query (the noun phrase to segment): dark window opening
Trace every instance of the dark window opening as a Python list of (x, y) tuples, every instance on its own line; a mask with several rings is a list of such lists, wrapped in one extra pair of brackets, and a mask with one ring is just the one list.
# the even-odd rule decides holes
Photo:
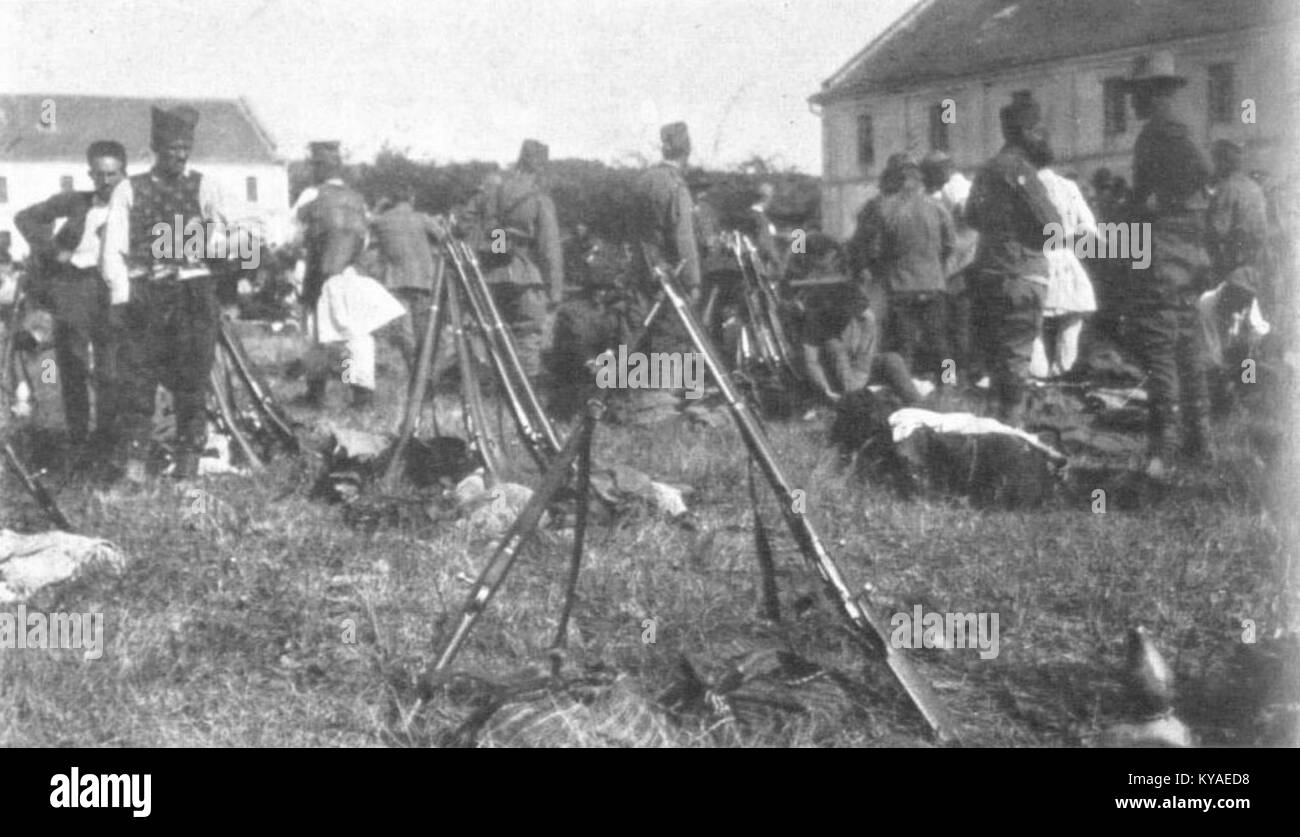
[(1125, 80), (1121, 78), (1111, 78), (1103, 81), (1104, 111), (1104, 136), (1115, 136), (1124, 134), (1127, 130), (1127, 109), (1126, 86)]
[(875, 157), (872, 115), (864, 114), (857, 117), (857, 158), (860, 165), (868, 167), (874, 164)]
[(1208, 66), (1208, 98), (1211, 121), (1216, 123), (1231, 122), (1236, 118), (1239, 104), (1236, 97), (1234, 65), (1230, 63), (1221, 63)]

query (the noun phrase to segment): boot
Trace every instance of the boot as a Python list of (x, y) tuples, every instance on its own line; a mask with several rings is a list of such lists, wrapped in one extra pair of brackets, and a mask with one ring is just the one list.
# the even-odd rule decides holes
[(351, 385), (352, 394), (351, 407), (355, 410), (364, 410), (373, 407), (374, 403), (374, 391), (364, 387), (356, 385)]
[(310, 379), (307, 383), (307, 392), (294, 401), (299, 405), (315, 409), (322, 407), (325, 399), (327, 383), (327, 379)]
[(200, 454), (192, 450), (183, 450), (178, 453), (174, 469), (173, 475), (176, 480), (192, 480), (197, 478), (199, 474)]
[(1173, 456), (1176, 450), (1177, 436), (1175, 429), (1172, 425), (1161, 425), (1151, 429), (1149, 443), (1149, 457), (1145, 472), (1146, 476), (1155, 480), (1164, 480), (1170, 475)]
[(1210, 439), (1211, 430), (1208, 418), (1201, 416), (1189, 422), (1185, 429), (1184, 439), (1180, 451), (1183, 458), (1190, 462), (1197, 464), (1204, 464), (1212, 461), (1212, 453)]

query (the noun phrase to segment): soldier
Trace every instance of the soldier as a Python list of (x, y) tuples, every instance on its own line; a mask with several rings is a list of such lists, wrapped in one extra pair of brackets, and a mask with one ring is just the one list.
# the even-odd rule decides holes
[(791, 288), (797, 288), (795, 326), (803, 372), (811, 389), (825, 401), (835, 404), (871, 383), (886, 383), (904, 404), (914, 404), (921, 398), (901, 357), (897, 353), (879, 351), (879, 327), (861, 283), (849, 277), (845, 257), (839, 245), (828, 237), (815, 233), (809, 236), (806, 253), (792, 255), (790, 262)]
[(944, 319), (948, 335), (948, 346), (956, 363), (958, 379), (972, 382), (978, 380), (981, 374), (971, 343), (970, 311), (971, 303), (967, 288), (967, 274), (978, 247), (978, 233), (967, 223), (965, 210), (972, 183), (956, 168), (949, 154), (938, 150), (928, 153), (920, 164), (926, 191), (946, 209), (952, 218), (954, 238), (953, 249), (945, 266), (946, 283)]
[(554, 201), (543, 188), (542, 180), (549, 156), (548, 146), (529, 138), (523, 142), (516, 167), (502, 178), (500, 184), (484, 189), (463, 213), (463, 221), (477, 236), (487, 280), (502, 316), (514, 333), (520, 360), (527, 376), (536, 382), (542, 370), (542, 350), (549, 312), (564, 299), (564, 259)]
[(865, 206), (854, 238), (862, 239), (866, 265), (876, 282), (883, 286), (888, 296), (888, 342), (915, 371), (939, 377), (943, 361), (950, 356), (944, 319), (947, 284), (944, 268), (952, 251), (954, 236), (952, 220), (946, 209), (924, 191), (919, 163), (908, 154), (902, 153), (891, 155), (880, 178), (881, 193)]
[[(309, 144), (313, 184), (300, 194), (292, 210), (293, 242), (301, 241), (306, 247), (306, 258), (299, 268), (300, 296), (309, 334), (313, 342), (304, 359), (307, 377), (307, 391), (299, 402), (314, 409), (323, 405), (333, 362), (331, 354), (319, 340), (315, 314), (324, 282), (332, 276), (342, 273), (351, 261), (357, 236), (364, 238), (367, 231), (367, 211), (363, 197), (344, 182), (339, 141), (317, 141)], [(349, 375), (353, 406), (364, 409), (371, 402), (373, 391), (352, 381)]]
[[(126, 175), (126, 151), (117, 141), (97, 141), (86, 150), (94, 190), (61, 192), (14, 215), (15, 226), (28, 242), (35, 270), (43, 274), (55, 319), (55, 351), (69, 441), (80, 455), (89, 441), (90, 401), (88, 389), (93, 351), (93, 383), (96, 419), (94, 446), (97, 453), (110, 454), (114, 445), (117, 395), (115, 335), (109, 325), (109, 303), (107, 287), (101, 280), (99, 263), (109, 199), (115, 187)], [(52, 231), (56, 220), (66, 219), (56, 234)]]
[[(419, 343), (426, 330), (431, 308), (436, 265), (442, 256), (436, 256), (432, 243), (441, 235), (442, 228), (434, 218), (413, 208), (411, 187), (406, 184), (399, 184), (390, 190), (389, 198), (391, 203), (371, 222), (375, 240), (384, 264), (383, 283), (402, 303), (409, 315), (403, 329), (397, 336), (397, 346), (407, 364), (409, 373), (414, 375)], [(439, 366), (452, 362), (448, 351), (438, 351)]]
[[(232, 232), (218, 183), (187, 167), (199, 114), (191, 107), (183, 106), (168, 110), (153, 108), (151, 146), (156, 156), (152, 169), (119, 182), (111, 194), (105, 222), (101, 269), (109, 290), (110, 322), (119, 332), (118, 378), (120, 391), (119, 416), (126, 445), (125, 478), (134, 483), (144, 482), (147, 449), (152, 435), (157, 385), (166, 386), (173, 394), (177, 437), (176, 478), (194, 478), (207, 437), (206, 397), (215, 351), (219, 312), (214, 279), (206, 261), (224, 249), (227, 257), (249, 252), (249, 248), (217, 239)], [(171, 247), (174, 237), (184, 237), (180, 253)]]
[[(1264, 191), (1257, 182), (1243, 171), (1241, 146), (1228, 140), (1219, 140), (1213, 144), (1211, 154), (1215, 168), (1214, 191), (1207, 214), (1206, 242), (1211, 264), (1213, 282), (1223, 284), (1218, 314), (1226, 319), (1234, 312), (1249, 308), (1255, 300), (1271, 301), (1268, 252), (1266, 245), (1269, 233), (1267, 203)], [(1232, 383), (1238, 379), (1244, 352), (1239, 352), (1225, 363), (1225, 374), (1211, 374), (1211, 405), (1216, 416), (1225, 415), (1231, 406)]]
[(758, 188), (758, 199), (749, 209), (749, 219), (754, 229), (754, 243), (771, 270), (778, 275), (784, 272), (785, 260), (783, 251), (778, 242), (778, 232), (768, 213), (775, 196), (775, 186), (769, 182), (761, 182)]
[(1025, 389), (1034, 341), (1040, 327), (1048, 279), (1048, 265), (1045, 250), (1049, 224), (1061, 221), (1037, 175), (1038, 166), (1047, 159), (1049, 147), (1039, 107), (1030, 96), (1019, 96), (999, 112), (1005, 145), (976, 175), (967, 204), (967, 220), (980, 235), (975, 261), (971, 265), (968, 286), (972, 299), (972, 334), (981, 361), (986, 364), (997, 406), (999, 420), (1015, 426), (1023, 420)]
[(1182, 452), (1192, 458), (1206, 457), (1209, 445), (1207, 359), (1194, 304), (1207, 283), (1210, 262), (1201, 241), (1203, 234), (1204, 189), (1210, 173), (1187, 128), (1174, 114), (1175, 95), (1187, 80), (1174, 74), (1173, 55), (1160, 51), (1139, 66), (1130, 84), (1137, 116), (1147, 120), (1134, 145), (1132, 220), (1150, 224), (1151, 260), (1145, 275), (1130, 272), (1129, 315), (1141, 364), (1148, 375), (1150, 461), (1147, 472), (1154, 477), (1163, 476), (1177, 445), (1180, 394), (1183, 426)]

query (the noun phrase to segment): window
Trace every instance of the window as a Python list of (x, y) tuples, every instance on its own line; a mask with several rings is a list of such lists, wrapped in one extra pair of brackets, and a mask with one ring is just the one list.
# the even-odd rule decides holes
[(8, 197), (7, 178), (0, 175), (0, 203), (8, 203)]
[(873, 128), (873, 121), (870, 114), (862, 114), (857, 117), (857, 158), (860, 165), (864, 167), (869, 167), (874, 164), (875, 157)]
[(254, 203), (258, 201), (258, 184), (256, 176), (250, 176), (246, 178), (246, 198), (247, 202)]
[(950, 150), (949, 122), (944, 119), (946, 113), (951, 110), (940, 103), (931, 106), (929, 116), (929, 140), (931, 150), (944, 151)]
[(74, 181), (72, 175), (62, 175), (59, 180), (59, 187), (61, 192), (70, 192), (74, 190)]
[(1208, 66), (1208, 98), (1211, 121), (1215, 123), (1232, 122), (1236, 118), (1238, 105), (1236, 97), (1234, 65), (1230, 63), (1219, 63)]
[(1103, 81), (1104, 135), (1108, 137), (1121, 135), (1127, 132), (1127, 103), (1125, 78), (1110, 78)]

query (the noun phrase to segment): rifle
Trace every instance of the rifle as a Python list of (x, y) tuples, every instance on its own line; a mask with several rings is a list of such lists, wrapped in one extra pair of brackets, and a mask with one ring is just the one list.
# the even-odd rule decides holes
[(227, 323), (223, 318), (219, 324), (219, 342), (227, 359), (240, 379), (248, 389), (257, 408), (263, 415), (278, 438), (291, 452), (297, 452), (299, 448), (298, 438), (291, 428), (289, 420), (277, 405), (269, 389), (261, 379), (249, 360), (240, 340), (230, 329)]
[(466, 335), (459, 296), (456, 288), (452, 287), (448, 289), (449, 312), (451, 317), (461, 381), (461, 389), (467, 432), (473, 447), (479, 452), (491, 482), (499, 481), (500, 474), (500, 452), (495, 439), (490, 438), (487, 420), (476, 375), (473, 368), (473, 360), (470, 353), (469, 341)]
[(519, 433), (530, 453), (544, 471), (549, 460), (561, 449), (556, 433), (523, 371), (511, 338), (471, 249), (464, 243), (449, 236), (445, 243), (457, 273), (457, 278), (480, 328), (489, 356), (510, 406)]
[(37, 502), (45, 514), (56, 527), (67, 532), (74, 531), (73, 527), (57, 505), (43, 484), (24, 467), (10, 443), (6, 442), (3, 446), (3, 455), (7, 465), (19, 479), (25, 489)]
[(704, 360), (725, 398), (745, 444), (765, 475), (778, 499), (786, 523), (803, 556), (823, 581), (828, 598), (835, 604), (858, 642), (881, 657), (903, 687), (911, 702), (941, 741), (957, 740), (957, 735), (944, 709), (928, 685), (889, 641), (889, 632), (874, 614), (865, 593), (854, 597), (807, 517), (795, 510), (797, 503), (793, 489), (778, 465), (765, 434), (743, 399), (738, 395), (714, 349), (701, 328), (686, 298), (676, 286), (671, 274), (659, 266), (654, 272), (670, 302)]
[(420, 348), (414, 372), (408, 386), (407, 400), (397, 440), (380, 483), (384, 491), (391, 492), (396, 489), (406, 451), (413, 435), (430, 381), (428, 379), (440, 334), (441, 300), (445, 286), (445, 260), (439, 259), (436, 266), (432, 302), (425, 331), (421, 338)]
[(209, 383), (217, 408), (219, 418), (247, 461), (250, 471), (257, 473), (264, 470), (264, 464), (256, 453), (247, 437), (237, 423), (228, 388), (228, 380), (223, 380), (223, 376), (218, 367), (226, 368), (220, 355), (209, 371)]

